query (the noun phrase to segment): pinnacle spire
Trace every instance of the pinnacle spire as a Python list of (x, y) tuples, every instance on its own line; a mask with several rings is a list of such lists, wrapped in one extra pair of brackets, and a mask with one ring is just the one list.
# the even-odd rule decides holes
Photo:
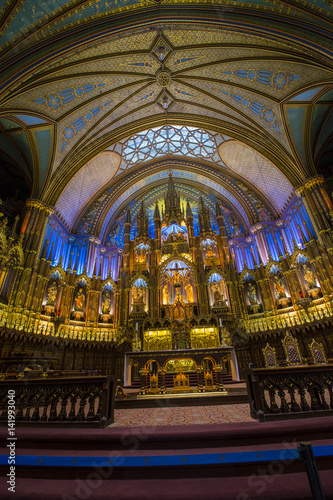
[(160, 219), (160, 215), (159, 208), (157, 201), (156, 200), (154, 214), (154, 219)]
[(193, 215), (189, 200), (190, 199), (187, 199), (186, 208), (186, 215), (187, 219), (189, 217), (193, 217)]
[(169, 172), (168, 185), (167, 196), (172, 196), (177, 195), (174, 184), (171, 171)]
[(171, 172), (169, 172), (168, 186), (167, 191), (165, 197), (165, 210), (163, 218), (168, 224), (172, 221), (178, 221), (179, 224), (183, 217), (180, 202), (180, 196), (177, 192), (175, 188)]
[(131, 216), (130, 209), (128, 209), (126, 213), (125, 224), (128, 223), (130, 224), (131, 222)]
[(220, 205), (216, 200), (216, 216), (218, 217), (223, 216)]

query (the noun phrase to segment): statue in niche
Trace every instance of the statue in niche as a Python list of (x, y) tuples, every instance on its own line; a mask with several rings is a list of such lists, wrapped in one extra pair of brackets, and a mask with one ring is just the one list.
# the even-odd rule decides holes
[(304, 276), (304, 280), (308, 288), (311, 289), (318, 288), (316, 279), (314, 273), (308, 268), (306, 264), (304, 264), (303, 267)]
[(55, 281), (51, 281), (53, 282), (49, 285), (47, 292), (47, 300), (46, 305), (50, 305), (54, 306), (57, 297), (58, 289), (57, 285)]
[(286, 295), (283, 284), (282, 278), (277, 275), (274, 275), (274, 278), (273, 285), (277, 300), (278, 299), (286, 297)]
[(116, 240), (116, 233), (117, 229), (115, 228), (113, 228), (112, 230), (111, 228), (107, 241), (108, 246), (112, 247), (114, 246), (118, 246), (118, 244)]
[(268, 222), (273, 220), (273, 218), (271, 214), (266, 208), (263, 204), (257, 204), (258, 216), (260, 222)]
[(227, 215), (231, 214), (232, 213), (231, 209), (230, 209), (221, 201), (220, 200), (219, 204), (222, 211)]
[(102, 297), (102, 313), (105, 314), (110, 314), (111, 302), (111, 292), (108, 290), (103, 290)]
[(83, 311), (84, 307), (85, 299), (85, 293), (82, 287), (80, 287), (76, 293), (74, 301), (74, 310), (77, 311)]
[(186, 293), (187, 302), (189, 303), (193, 303), (194, 301), (193, 288), (191, 284), (187, 284), (185, 287)]
[(167, 285), (166, 284), (163, 288), (163, 304), (169, 304), (170, 300), (168, 289)]
[(147, 248), (144, 245), (141, 249), (139, 246), (136, 246), (135, 249), (135, 261), (138, 263), (142, 263), (140, 264), (146, 263)]
[(138, 288), (137, 288), (134, 286), (132, 290), (133, 302), (136, 305), (143, 305), (145, 302), (145, 290), (143, 286), (141, 286)]
[(212, 284), (213, 295), (214, 301), (214, 306), (215, 304), (215, 303), (223, 301), (224, 299), (222, 292), (221, 292), (218, 284), (215, 280)]
[(218, 307), (227, 306), (226, 300), (223, 294), (222, 289), (222, 281), (218, 282), (214, 281), (211, 286), (211, 288), (213, 295), (213, 305), (214, 307)]
[(185, 300), (183, 296), (178, 288), (176, 288), (176, 297), (174, 301), (175, 304), (181, 304), (185, 303)]
[(252, 284), (254, 283), (249, 282), (248, 284), (248, 288), (247, 292), (249, 300), (251, 305), (254, 305), (258, 303), (257, 300), (257, 294), (255, 285)]
[(115, 221), (119, 223), (122, 222), (122, 221), (126, 214), (126, 209), (125, 209), (121, 211), (117, 216), (115, 220)]
[(80, 228), (78, 232), (78, 234), (82, 235), (86, 235), (90, 233), (91, 228), (92, 218), (90, 217), (84, 217)]
[(241, 238), (245, 235), (244, 234), (242, 230), (238, 221), (236, 219), (233, 223), (234, 228), (234, 232), (232, 236), (234, 238)]

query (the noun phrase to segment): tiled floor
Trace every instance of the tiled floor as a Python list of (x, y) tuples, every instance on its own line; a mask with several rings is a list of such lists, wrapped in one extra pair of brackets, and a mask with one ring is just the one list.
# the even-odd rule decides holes
[(169, 407), (164, 407), (162, 402), (161, 407), (138, 409), (119, 409), (115, 410), (115, 422), (109, 427), (128, 427), (166, 425), (183, 425), (245, 422), (255, 421), (251, 418), (248, 404), (218, 405), (213, 406)]

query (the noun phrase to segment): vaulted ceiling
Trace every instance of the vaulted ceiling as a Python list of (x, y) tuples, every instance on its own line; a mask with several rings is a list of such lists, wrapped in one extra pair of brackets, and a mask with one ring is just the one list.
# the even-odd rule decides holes
[(75, 233), (83, 218), (93, 211), (100, 214), (94, 226), (95, 233), (99, 235), (130, 201), (143, 195), (150, 204), (153, 190), (163, 184), (170, 168), (184, 193), (195, 188), (196, 192), (217, 197), (234, 207), (243, 224), (249, 226), (256, 221), (256, 201), (264, 204), (275, 218), (280, 217), (293, 194), (293, 188), (318, 172), (326, 175), (332, 165), (332, 103), (333, 99), (332, 30), (333, 9), (331, 0), (241, 1), (221, 0), (217, 2), (183, 1), (83, 0), (34, 2), (30, 0), (8, 0), (0, 12), (0, 177), (8, 177), (8, 171), (21, 180), (23, 192), (54, 206), (66, 226)]

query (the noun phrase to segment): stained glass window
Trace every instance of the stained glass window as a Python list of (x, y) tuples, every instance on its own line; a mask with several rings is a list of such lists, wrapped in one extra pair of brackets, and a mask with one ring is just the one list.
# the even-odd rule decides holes
[(217, 147), (227, 139), (218, 134), (193, 127), (170, 125), (158, 127), (141, 132), (131, 137), (126, 140), (122, 141), (122, 160), (121, 170), (125, 169), (134, 164), (141, 163), (167, 154), (184, 155), (209, 160), (219, 164), (224, 165), (217, 151)]

